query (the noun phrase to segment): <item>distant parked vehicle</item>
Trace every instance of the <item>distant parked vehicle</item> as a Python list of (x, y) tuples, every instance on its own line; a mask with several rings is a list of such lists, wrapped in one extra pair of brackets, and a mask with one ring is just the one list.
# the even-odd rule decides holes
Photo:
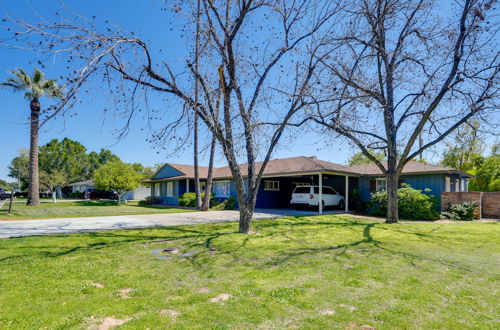
[[(297, 186), (294, 190), (292, 194), (291, 205), (294, 207), (304, 206), (309, 207), (319, 207), (319, 186), (306, 185), (308, 186)], [(344, 196), (340, 194), (331, 187), (327, 186), (323, 186), (322, 195), (322, 201), (323, 207), (334, 206), (338, 207), (340, 209), (344, 209), (345, 205)]]
[(3, 190), (5, 189), (0, 188), (0, 200), (2, 200), (10, 198), (10, 192), (8, 191)]
[(94, 190), (93, 190), (89, 192), (88, 197), (91, 200), (100, 200), (104, 199), (109, 200), (117, 200), (118, 198), (118, 194), (115, 192), (111, 190), (112, 191)]

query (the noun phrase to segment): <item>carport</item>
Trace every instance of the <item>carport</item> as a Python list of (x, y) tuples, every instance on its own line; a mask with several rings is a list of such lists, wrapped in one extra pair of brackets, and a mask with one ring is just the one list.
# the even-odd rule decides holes
[[(265, 209), (290, 209), (290, 202), (293, 191), (297, 185), (316, 185), (320, 187), (327, 186), (331, 187), (344, 196), (345, 206), (344, 212), (354, 210), (355, 190), (358, 189), (358, 176), (352, 174), (324, 171), (325, 172), (290, 175), (279, 175), (263, 177), (260, 186), (256, 204), (256, 208)], [(320, 205), (318, 212), (320, 215), (324, 211)], [(319, 198), (322, 199), (322, 189), (319, 189)]]

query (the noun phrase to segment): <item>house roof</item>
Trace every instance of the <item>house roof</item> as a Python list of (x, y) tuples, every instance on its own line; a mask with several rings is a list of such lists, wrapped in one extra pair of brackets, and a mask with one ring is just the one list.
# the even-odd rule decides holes
[(84, 185), (93, 186), (94, 184), (92, 180), (86, 180), (84, 181), (76, 182), (68, 184), (68, 186), (77, 186)]
[[(466, 177), (474, 177), (467, 173), (448, 167), (443, 166), (424, 163), (416, 161), (410, 161), (403, 167), (402, 174), (441, 173), (450, 173), (448, 174), (456, 173), (460, 174)], [(349, 167), (354, 171), (362, 175), (369, 176), (378, 176), (383, 174), (376, 164), (372, 163), (364, 164), (350, 165)], [(388, 164), (384, 161), (383, 164), (385, 166)]]
[[(264, 171), (265, 176), (273, 175), (296, 174), (300, 174), (315, 173), (329, 171), (338, 172), (348, 174), (358, 174), (350, 170), (348, 166), (319, 160), (313, 157), (298, 156), (300, 157), (296, 157), (270, 160), (267, 165)], [(229, 167), (223, 167), (214, 169), (214, 177), (232, 177), (231, 172)], [(248, 174), (248, 170), (246, 164), (241, 164), (240, 169), (242, 175), (247, 176)], [(256, 171), (259, 171), (262, 165), (262, 162), (256, 162)]]
[[(380, 176), (382, 173), (375, 164), (343, 165), (325, 161), (312, 157), (300, 156), (296, 157), (270, 160), (267, 165), (264, 172), (264, 176), (299, 175), (316, 173), (331, 172), (361, 176)], [(415, 161), (410, 161), (405, 166), (403, 170), (403, 174), (420, 173), (458, 173), (466, 177), (472, 177), (471, 175), (451, 168), (428, 164)], [(169, 177), (145, 180), (145, 182), (149, 182), (162, 181), (166, 179), (190, 179), (194, 178), (194, 166), (190, 165), (166, 163), (155, 175), (158, 173), (166, 166), (170, 166), (183, 174)], [(213, 168), (213, 176), (215, 179), (228, 178), (232, 177), (230, 169), (227, 165), (226, 167)], [(199, 171), (200, 178), (206, 178), (208, 175), (208, 167), (200, 166)], [(248, 176), (248, 171), (246, 164), (240, 164), (240, 170), (243, 176)], [(256, 171), (260, 170), (263, 162), (256, 162)]]

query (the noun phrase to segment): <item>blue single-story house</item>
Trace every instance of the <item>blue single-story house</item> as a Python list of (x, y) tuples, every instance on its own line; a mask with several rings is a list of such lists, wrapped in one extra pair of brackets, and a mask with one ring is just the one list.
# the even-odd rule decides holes
[[(321, 180), (323, 186), (330, 186), (345, 197), (345, 210), (351, 210), (355, 208), (354, 202), (349, 203), (357, 198), (367, 202), (370, 198), (371, 191), (385, 190), (386, 181), (380, 170), (375, 164), (345, 165), (319, 160), (315, 157), (308, 157), (303, 156), (298, 157), (270, 160), (264, 172), (256, 203), (256, 208), (289, 208), (292, 192), (297, 185), (319, 185)], [(429, 193), (439, 198), (442, 192), (468, 192), (468, 179), (473, 176), (451, 168), (411, 161), (404, 167), (399, 184), (406, 183), (417, 189), (431, 189)], [(178, 205), (178, 197), (187, 192), (194, 192), (194, 166), (168, 163), (163, 166), (149, 179), (144, 182), (151, 184), (151, 195), (159, 198), (161, 203), (167, 205)], [(236, 189), (228, 166), (213, 169), (213, 186), (212, 191), (216, 198), (223, 199), (233, 196), (237, 197)], [(202, 191), (206, 183), (208, 168), (200, 166), (199, 171)], [(242, 166), (243, 176), (247, 168)]]

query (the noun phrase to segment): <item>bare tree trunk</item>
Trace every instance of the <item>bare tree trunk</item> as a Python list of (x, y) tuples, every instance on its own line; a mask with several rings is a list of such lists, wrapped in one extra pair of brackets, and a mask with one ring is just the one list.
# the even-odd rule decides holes
[(250, 231), (250, 227), (253, 214), (254, 208), (250, 206), (245, 202), (239, 204), (240, 217), (239, 226), (239, 232), (241, 233), (248, 234)]
[(38, 158), (38, 135), (39, 127), (40, 105), (38, 98), (33, 98), (30, 103), (31, 116), (30, 139), (30, 150), (29, 173), (29, 188), (27, 204), (29, 206), (40, 206), (39, 191), (39, 181)]
[(208, 210), (210, 206), (211, 192), (212, 187), (213, 171), (214, 158), (216, 142), (216, 138), (213, 134), (212, 139), (210, 153), (209, 165), (208, 169), (207, 180), (205, 188), (205, 194), (202, 205), (201, 209), (202, 211), (206, 211)]
[(397, 223), (399, 219), (398, 214), (398, 181), (399, 175), (396, 170), (397, 166), (397, 161), (394, 152), (389, 151), (387, 176), (386, 177), (387, 203), (387, 210), (386, 223)]
[[(198, 134), (198, 115), (196, 111), (194, 113), (194, 174), (195, 188), (196, 208), (201, 210), (202, 204), (200, 189), (199, 166)], [(200, 0), (198, 0), (197, 3), (196, 41), (195, 48), (195, 69), (198, 73), (198, 67), (200, 51), (200, 25), (201, 5)], [(198, 81), (196, 78), (195, 83), (195, 102), (198, 103)]]
[(196, 204), (196, 208), (199, 209), (201, 208), (201, 198), (200, 189), (199, 166), (199, 162), (198, 139), (198, 116), (195, 112), (194, 117), (194, 174), (195, 190)]

